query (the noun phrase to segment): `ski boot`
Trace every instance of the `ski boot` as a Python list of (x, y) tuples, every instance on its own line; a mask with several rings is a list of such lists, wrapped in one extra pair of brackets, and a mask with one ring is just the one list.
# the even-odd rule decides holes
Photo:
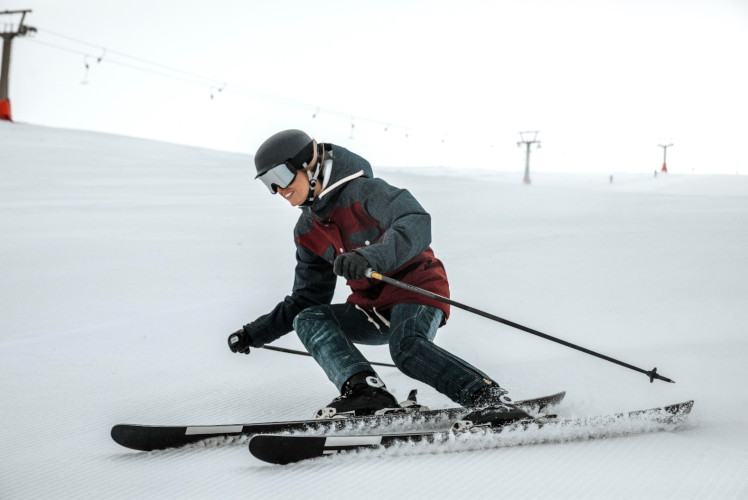
[(386, 388), (384, 384), (374, 372), (361, 372), (351, 377), (344, 385), (340, 396), (336, 398), (327, 406), (317, 411), (315, 419), (345, 418), (354, 416), (377, 415), (385, 414), (395, 409), (400, 410), (401, 408), (392, 394)]
[(463, 432), (475, 428), (485, 427), (498, 428), (520, 422), (533, 422), (535, 418), (513, 403), (506, 390), (496, 385), (492, 385), (479, 390), (474, 396), (472, 405), (475, 409), (453, 424), (452, 428), (453, 432)]

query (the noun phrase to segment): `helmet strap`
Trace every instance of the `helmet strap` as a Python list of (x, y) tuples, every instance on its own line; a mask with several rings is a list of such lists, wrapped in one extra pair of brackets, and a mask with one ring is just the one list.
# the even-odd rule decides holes
[(322, 168), (324, 164), (324, 148), (322, 148), (322, 154), (319, 155), (316, 141), (314, 141), (315, 154), (311, 162), (316, 162), (313, 168), (307, 170), (307, 173), (309, 181), (309, 193), (306, 201), (303, 205), (309, 205), (315, 201), (315, 191)]

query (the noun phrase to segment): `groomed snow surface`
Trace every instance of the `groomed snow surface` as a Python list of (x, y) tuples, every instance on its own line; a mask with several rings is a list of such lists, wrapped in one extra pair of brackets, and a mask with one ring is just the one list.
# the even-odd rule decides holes
[[(269, 310), (290, 291), (294, 270), (293, 225), (298, 212), (253, 180), (252, 157), (106, 135), (0, 122), (0, 290), (3, 296), (0, 323), (0, 499), (61, 498), (626, 498), (748, 498), (748, 192), (748, 178), (740, 176), (653, 175), (653, 167), (638, 175), (555, 175), (535, 173), (531, 187), (521, 184), (522, 174), (474, 170), (374, 168), (376, 174), (413, 192), (433, 217), (433, 247), (448, 269), (454, 299), (647, 369), (655, 368), (678, 383), (649, 382), (646, 376), (455, 309), (436, 342), (488, 372), (518, 399), (567, 390), (568, 396), (557, 412), (564, 417), (595, 415), (696, 399), (688, 425), (673, 431), (600, 436), (580, 441), (514, 446), (514, 442), (432, 448), (408, 447), (331, 457), (285, 466), (266, 465), (249, 455), (245, 442), (142, 453), (119, 447), (108, 436), (114, 423), (215, 424), (306, 418), (337, 395), (320, 368), (309, 358), (257, 349), (248, 356), (232, 354), (225, 345), (228, 334)], [(388, 367), (378, 372), (400, 400), (416, 387), (421, 402), (435, 408), (453, 406), (446, 397)], [(390, 362), (386, 346), (363, 348), (372, 360)], [(301, 349), (292, 333), (275, 345)], [(348, 296), (341, 280), (335, 301)]]

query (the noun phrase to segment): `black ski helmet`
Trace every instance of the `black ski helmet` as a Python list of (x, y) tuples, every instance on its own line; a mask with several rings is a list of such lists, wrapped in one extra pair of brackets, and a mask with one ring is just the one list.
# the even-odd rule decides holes
[(256, 178), (264, 174), (273, 168), (281, 164), (288, 162), (298, 170), (304, 167), (305, 162), (309, 161), (313, 158), (314, 154), (313, 140), (310, 136), (301, 130), (292, 129), (282, 131), (275, 134), (270, 137), (261, 144), (256, 153), (254, 159), (257, 172)]

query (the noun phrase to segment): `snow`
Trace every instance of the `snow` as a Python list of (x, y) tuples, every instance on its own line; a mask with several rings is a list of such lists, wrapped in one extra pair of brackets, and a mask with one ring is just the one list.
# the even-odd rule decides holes
[[(0, 122), (0, 299), (0, 358), (1, 422), (0, 498), (304, 498), (411, 496), (418, 498), (748, 498), (748, 393), (745, 389), (748, 348), (748, 177), (637, 174), (571, 175), (534, 173), (531, 187), (521, 184), (522, 172), (457, 169), (376, 169), (378, 176), (412, 191), (433, 215), (434, 250), (448, 268), (453, 299), (650, 370), (654, 367), (677, 384), (649, 383), (645, 376), (456, 309), (436, 341), (491, 374), (518, 399), (564, 390), (569, 394), (557, 411), (566, 418), (697, 400), (688, 425), (676, 431), (524, 446), (495, 446), (472, 450), (450, 445), (439, 454), (413, 446), (272, 467), (251, 457), (244, 443), (139, 453), (117, 446), (108, 435), (114, 423), (215, 424), (306, 418), (336, 393), (312, 359), (256, 349), (247, 357), (228, 352), (227, 334), (266, 311), (291, 290), (294, 257), (291, 233), (297, 213), (254, 181), (250, 156), (101, 134)], [(378, 371), (398, 399), (417, 387), (420, 402), (435, 408), (453, 405), (446, 397), (388, 367)], [(386, 347), (365, 347), (372, 360), (390, 362)], [(276, 345), (300, 349), (292, 333)], [(341, 281), (335, 300), (348, 295)]]

